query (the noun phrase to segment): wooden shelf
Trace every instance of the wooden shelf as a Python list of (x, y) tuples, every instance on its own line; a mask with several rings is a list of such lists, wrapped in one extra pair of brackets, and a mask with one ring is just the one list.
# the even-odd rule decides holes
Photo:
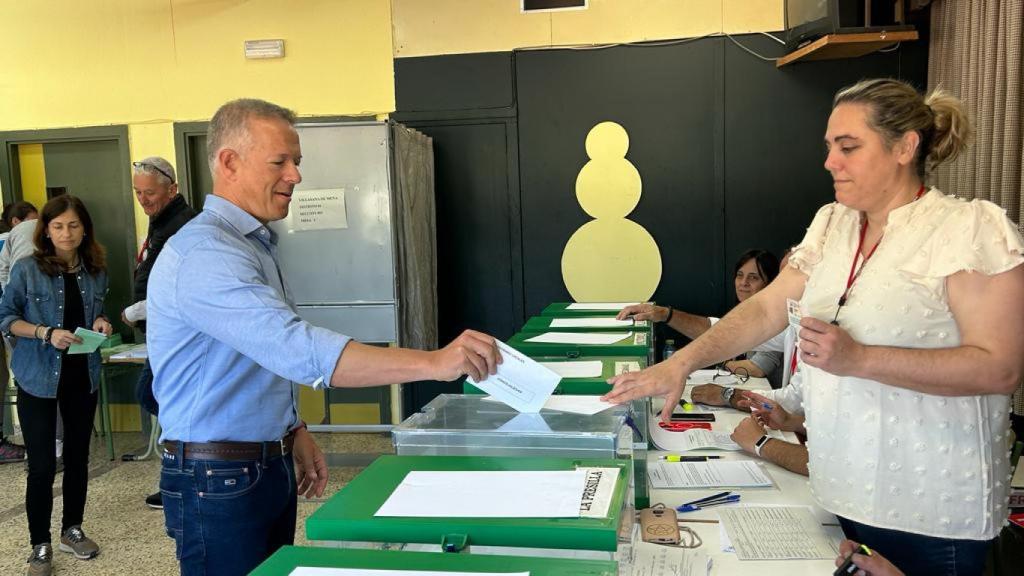
[(777, 67), (800, 61), (820, 60), (859, 57), (894, 45), (899, 42), (918, 40), (919, 36), (916, 30), (903, 31), (839, 34), (827, 35), (777, 60)]

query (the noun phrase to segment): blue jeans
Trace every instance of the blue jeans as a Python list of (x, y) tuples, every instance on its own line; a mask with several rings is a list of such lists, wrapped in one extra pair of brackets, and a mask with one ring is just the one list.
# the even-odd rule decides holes
[(979, 576), (984, 573), (985, 565), (992, 540), (983, 541), (932, 537), (870, 526), (839, 517), (840, 524), (847, 538), (862, 543), (879, 552), (908, 576), (926, 575), (931, 576)]
[(280, 547), (293, 544), (296, 521), (296, 488), (292, 455), (253, 461), (221, 461), (185, 460), (164, 451), (160, 487), (163, 500), (166, 532), (174, 539), (182, 576), (244, 576), (254, 569)]

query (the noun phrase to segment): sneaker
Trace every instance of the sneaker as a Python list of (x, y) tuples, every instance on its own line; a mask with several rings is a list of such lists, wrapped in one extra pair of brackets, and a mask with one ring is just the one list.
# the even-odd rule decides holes
[(24, 446), (23, 446), (4, 439), (0, 441), (0, 464), (22, 461), (26, 460), (26, 451)]
[(28, 567), (26, 572), (27, 576), (50, 576), (52, 572), (52, 561), (53, 551), (50, 543), (45, 543), (34, 546), (31, 554), (27, 561)]
[(59, 548), (61, 551), (74, 554), (76, 558), (85, 560), (95, 557), (99, 552), (99, 547), (95, 542), (86, 536), (80, 527), (76, 525), (67, 529), (61, 537)]
[(162, 496), (161, 492), (157, 492), (150, 495), (145, 498), (145, 502), (148, 507), (152, 509), (161, 510), (163, 509)]

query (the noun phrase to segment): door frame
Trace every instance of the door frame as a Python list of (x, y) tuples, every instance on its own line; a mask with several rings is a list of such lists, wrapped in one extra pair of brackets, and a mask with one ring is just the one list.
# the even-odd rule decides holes
[[(134, 201), (131, 185), (130, 152), (128, 127), (124, 125), (110, 125), (87, 127), (8, 131), (0, 132), (0, 185), (3, 191), (3, 201), (5, 205), (23, 198), (20, 175), (20, 164), (16, 151), (18, 145), (102, 141), (116, 141), (121, 165), (121, 198), (130, 208), (129, 234), (124, 235), (128, 255), (131, 256), (137, 253)], [(129, 269), (134, 269), (134, 262), (128, 261)]]

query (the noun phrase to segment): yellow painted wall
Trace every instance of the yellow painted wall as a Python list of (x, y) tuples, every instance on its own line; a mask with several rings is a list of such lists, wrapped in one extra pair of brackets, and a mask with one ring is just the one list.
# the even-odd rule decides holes
[(31, 203), (40, 210), (46, 202), (46, 181), (43, 148), (42, 144), (26, 144), (18, 146), (19, 166), (21, 177), (22, 199)]
[[(207, 120), (221, 103), (242, 96), (262, 97), (294, 109), (301, 115), (336, 115), (385, 114), (394, 111), (394, 95), (390, 0), (306, 0), (290, 2), (275, 0), (61, 0), (36, 1), (0, 0), (0, 38), (4, 39), (5, 55), (0, 81), (0, 131), (116, 124), (129, 124), (132, 160), (159, 154), (174, 163), (173, 121)], [(273, 60), (246, 60), (243, 55), (243, 40), (284, 38), (286, 58)], [(136, 205), (137, 238), (142, 242), (149, 222)]]
[(591, 0), (588, 10), (527, 14), (520, 13), (518, 0), (392, 0), (394, 27), (395, 57), (513, 50), (518, 48), (587, 44), (616, 43), (691, 37), (724, 33), (734, 34), (764, 31), (775, 31), (783, 29), (783, 0)]

